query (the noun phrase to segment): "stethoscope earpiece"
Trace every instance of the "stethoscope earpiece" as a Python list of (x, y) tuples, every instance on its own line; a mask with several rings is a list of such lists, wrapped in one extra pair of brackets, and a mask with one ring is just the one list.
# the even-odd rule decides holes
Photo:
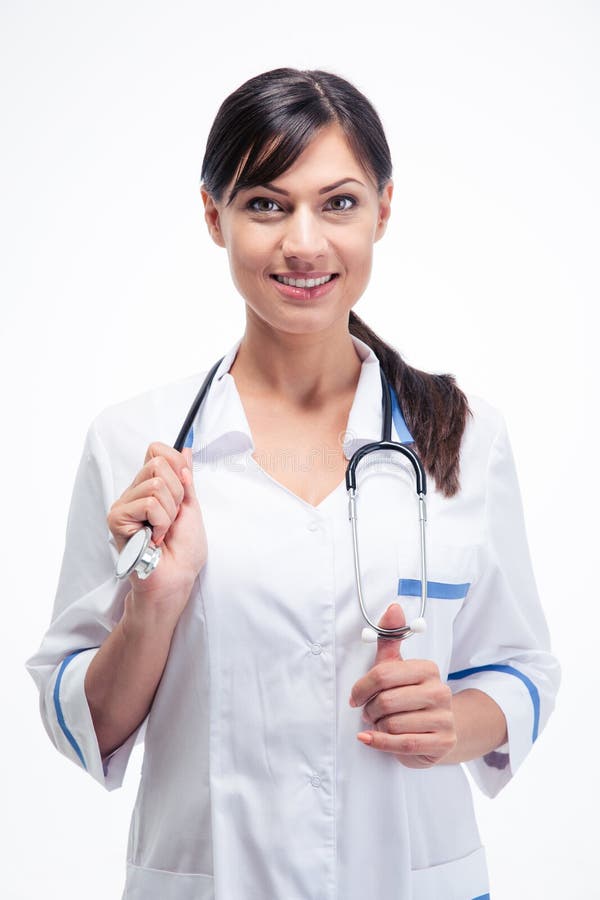
[(378, 638), (378, 634), (373, 628), (369, 627), (364, 627), (361, 633), (361, 640), (365, 643), (373, 643), (377, 642)]

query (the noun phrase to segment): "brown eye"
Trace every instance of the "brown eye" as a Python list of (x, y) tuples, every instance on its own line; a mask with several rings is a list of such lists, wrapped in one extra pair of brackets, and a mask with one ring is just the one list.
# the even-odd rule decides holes
[(344, 212), (356, 207), (356, 201), (353, 197), (347, 196), (339, 196), (333, 198), (328, 202), (328, 206), (334, 211), (339, 212)]
[(281, 209), (277, 203), (273, 200), (268, 198), (256, 197), (249, 201), (247, 205), (247, 208), (255, 212), (263, 213), (267, 213), (279, 211)]

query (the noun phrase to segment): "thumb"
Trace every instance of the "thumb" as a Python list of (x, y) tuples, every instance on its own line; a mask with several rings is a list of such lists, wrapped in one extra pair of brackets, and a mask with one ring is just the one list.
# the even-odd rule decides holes
[[(385, 660), (402, 658), (400, 648), (401, 640), (389, 640), (379, 637), (377, 643), (377, 652), (375, 660), (375, 664)], [(379, 621), (378, 626), (384, 628), (400, 628), (406, 625), (406, 621), (403, 610), (399, 603), (394, 602), (390, 605)]]

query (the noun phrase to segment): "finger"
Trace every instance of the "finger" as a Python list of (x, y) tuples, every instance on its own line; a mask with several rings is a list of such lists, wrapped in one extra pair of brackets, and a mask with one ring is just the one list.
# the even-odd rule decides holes
[(352, 689), (350, 706), (360, 706), (368, 702), (380, 692), (409, 685), (420, 685), (437, 671), (434, 663), (428, 660), (400, 660), (396, 658), (377, 664), (368, 673), (356, 682)]
[[(375, 664), (390, 659), (401, 659), (400, 644), (401, 640), (389, 640), (379, 637), (377, 643), (377, 651)], [(406, 620), (401, 606), (397, 603), (392, 603), (388, 608), (379, 621), (379, 627), (384, 628), (403, 628), (406, 624)]]
[(374, 723), (386, 716), (401, 712), (413, 712), (430, 708), (432, 704), (420, 685), (407, 685), (379, 692), (364, 706), (363, 717), (367, 722)]
[(376, 731), (363, 731), (356, 736), (360, 741), (371, 748), (385, 752), (408, 756), (427, 756), (439, 759), (450, 751), (455, 742), (451, 735), (432, 733), (424, 733), (395, 735)]
[[(391, 661), (396, 662), (401, 659), (400, 648), (401, 640), (389, 640), (382, 638), (378, 638), (376, 655), (373, 667), (366, 677), (355, 684), (352, 690), (350, 701), (351, 706), (361, 705), (373, 696), (376, 692), (384, 687), (393, 687), (397, 683), (378, 686), (377, 679), (369, 678), (379, 664)], [(379, 626), (383, 628), (402, 628), (406, 622), (402, 608), (398, 603), (393, 603), (387, 609), (379, 621)]]
[[(184, 491), (181, 477), (179, 473), (174, 470), (168, 460), (163, 457), (157, 456), (148, 461), (140, 470), (127, 490), (134, 488), (153, 478), (157, 478), (161, 479), (170, 491), (177, 506), (183, 501)], [(127, 496), (125, 491), (123, 497)], [(182, 465), (181, 469), (186, 468)]]
[(443, 733), (451, 730), (453, 726), (453, 718), (450, 710), (423, 710), (398, 713), (380, 718), (371, 726), (370, 730), (396, 735), (428, 733)]
[(157, 457), (165, 459), (181, 481), (181, 472), (186, 465), (183, 455), (172, 447), (161, 442), (153, 442), (148, 447), (145, 458), (144, 463), (147, 463)]
[(128, 504), (115, 511), (111, 529), (114, 535), (126, 539), (135, 533), (144, 522), (148, 522), (152, 529), (152, 539), (155, 545), (159, 544), (170, 527), (172, 520), (158, 499), (154, 497), (143, 497)]
[[(140, 499), (151, 497), (157, 498), (172, 520), (176, 517), (178, 511), (179, 505), (174, 497), (172, 492), (161, 477), (157, 476), (142, 482), (134, 487), (129, 488), (122, 494), (121, 501), (124, 505)], [(182, 496), (184, 492), (184, 487), (180, 485)]]

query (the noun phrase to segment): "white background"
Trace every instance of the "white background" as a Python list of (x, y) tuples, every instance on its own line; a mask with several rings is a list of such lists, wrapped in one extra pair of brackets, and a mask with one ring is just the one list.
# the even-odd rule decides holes
[(599, 179), (598, 62), (600, 10), (592, 0), (390, 3), (372, 2), (232, 3), (2, 0), (0, 8), (1, 138), (1, 210), (2, 544), (5, 622), (2, 645), (2, 817), (5, 821), (0, 891), (7, 900), (117, 900), (122, 888), (127, 827), (140, 769), (137, 754), (122, 790), (109, 795), (52, 749), (37, 714), (37, 694), (23, 666), (47, 627), (59, 568), (70, 492), (87, 425), (102, 407), (208, 366), (243, 333), (243, 303), (230, 284), (225, 254), (208, 241), (197, 186), (206, 136), (221, 99), (248, 77), (279, 65), (329, 69), (350, 79), (375, 103), (384, 121), (395, 162), (395, 208), (387, 236), (377, 247), (373, 280), (356, 311), (418, 367), (454, 373), (464, 388), (485, 397), (505, 412), (517, 458), (534, 566), (564, 677), (556, 713), (517, 777), (494, 802), (476, 796), (483, 840), (488, 848), (494, 900), (600, 897), (597, 875), (598, 701), (597, 455), (597, 327), (592, 324), (591, 298), (597, 299)]

